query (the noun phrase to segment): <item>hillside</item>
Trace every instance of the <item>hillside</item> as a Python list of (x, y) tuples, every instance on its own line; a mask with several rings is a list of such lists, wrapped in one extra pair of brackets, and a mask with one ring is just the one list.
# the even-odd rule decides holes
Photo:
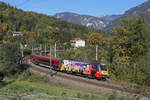
[(49, 16), (32, 12), (26, 12), (13, 7), (2, 2), (0, 2), (0, 11), (1, 9), (0, 16), (0, 30), (3, 36), (4, 35), (9, 34), (12, 32), (22, 32), (26, 33), (27, 37), (30, 37), (30, 40), (26, 40), (25, 42), (33, 42), (44, 43), (50, 41), (57, 41), (62, 43), (68, 41), (73, 38), (75, 37), (79, 37), (83, 39), (87, 39), (89, 33), (93, 32), (95, 31), (100, 32), (102, 31), (91, 29), (93, 28), (87, 28), (87, 27), (75, 24), (65, 21)]
[(112, 21), (116, 19), (117, 19), (123, 15), (98, 15), (100, 16), (96, 16), (102, 20), (111, 21)]

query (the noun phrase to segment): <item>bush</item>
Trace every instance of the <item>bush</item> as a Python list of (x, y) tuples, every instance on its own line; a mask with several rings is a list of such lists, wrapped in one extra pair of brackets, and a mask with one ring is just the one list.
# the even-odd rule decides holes
[(29, 69), (25, 70), (25, 72), (23, 74), (23, 78), (26, 79), (30, 77), (31, 75), (31, 73)]
[(81, 98), (81, 94), (79, 93), (78, 92), (76, 97), (78, 98)]
[(108, 100), (119, 100), (117, 92), (113, 91), (109, 97)]
[(24, 56), (30, 55), (32, 52), (30, 49), (24, 49)]
[(18, 43), (6, 43), (8, 44), (4, 44), (0, 46), (0, 73), (3, 73), (4, 76), (10, 76), (14, 75), (20, 71), (20, 67), (22, 59), (20, 49), (20, 47)]

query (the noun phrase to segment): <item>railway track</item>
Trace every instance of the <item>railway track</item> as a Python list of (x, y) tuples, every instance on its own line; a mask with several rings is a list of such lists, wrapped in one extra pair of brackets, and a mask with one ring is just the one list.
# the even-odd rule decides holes
[[(84, 90), (95, 93), (100, 93), (103, 91), (108, 91), (105, 93), (104, 94), (112, 93), (109, 91), (114, 91), (114, 90), (118, 92), (119, 92), (119, 93), (122, 97), (126, 97), (130, 96), (131, 98), (140, 96), (141, 97), (143, 98), (141, 100), (150, 100), (150, 99), (148, 99), (148, 97), (143, 96), (137, 93), (136, 89), (135, 89), (131, 86), (127, 86), (129, 85), (114, 82), (107, 80), (109, 81), (100, 81), (95, 79), (91, 79), (83, 77), (73, 75), (60, 72), (54, 71), (48, 68), (41, 67), (36, 65), (31, 62), (30, 63), (30, 59), (26, 59), (25, 63), (29, 65), (31, 70), (44, 74), (51, 76), (49, 77), (53, 77), (56, 78), (52, 80), (54, 80), (59, 79), (59, 83), (66, 81), (66, 82), (71, 80), (70, 84), (78, 83), (77, 87), (82, 84), (84, 84), (82, 85), (86, 87), (90, 89), (89, 90), (87, 89), (82, 89)], [(99, 90), (94, 91), (94, 89), (98, 88), (97, 89)], [(92, 91), (89, 91), (92, 87), (95, 88), (90, 90)], [(68, 83), (66, 84), (65, 82), (65, 85), (69, 85)], [(99, 92), (100, 90), (101, 92)], [(78, 84), (79, 83), (81, 84)]]

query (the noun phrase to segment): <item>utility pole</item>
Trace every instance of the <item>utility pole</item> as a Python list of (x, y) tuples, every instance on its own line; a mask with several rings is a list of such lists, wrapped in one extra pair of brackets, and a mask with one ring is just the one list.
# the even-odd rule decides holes
[(40, 44), (40, 56), (42, 56), (42, 52), (41, 54), (42, 48), (42, 44)]
[(56, 52), (56, 41), (55, 44), (55, 59), (57, 57), (56, 54), (57, 50)]
[(25, 48), (23, 46), (20, 42), (20, 46), (22, 57), (23, 59), (24, 56), (23, 49)]
[(23, 46), (20, 42), (20, 48), (22, 57), (22, 61), (21, 59), (20, 64), (22, 63), (24, 55), (23, 52)]
[(49, 54), (50, 52), (50, 69), (51, 67), (51, 62), (52, 64), (51, 57), (51, 45), (50, 47), (49, 50), (50, 48)]
[(33, 44), (32, 46), (32, 54), (33, 52)]
[(98, 60), (98, 45), (96, 45), (96, 63)]
[(46, 55), (46, 43), (45, 45), (45, 57)]

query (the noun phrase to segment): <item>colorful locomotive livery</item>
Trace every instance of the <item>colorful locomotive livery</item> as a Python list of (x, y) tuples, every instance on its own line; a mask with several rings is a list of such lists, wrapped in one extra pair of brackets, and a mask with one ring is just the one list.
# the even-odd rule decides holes
[(41, 56), (39, 52), (35, 53), (32, 53), (31, 56), (31, 61), (36, 64), (39, 65), (40, 65), (51, 68), (52, 69), (63, 72), (81, 75), (88, 77), (99, 79), (105, 80), (110, 77), (109, 73), (108, 72), (108, 67), (104, 64), (95, 62), (95, 63), (82, 62), (80, 61), (66, 60), (59, 58), (51, 58), (48, 56)]

